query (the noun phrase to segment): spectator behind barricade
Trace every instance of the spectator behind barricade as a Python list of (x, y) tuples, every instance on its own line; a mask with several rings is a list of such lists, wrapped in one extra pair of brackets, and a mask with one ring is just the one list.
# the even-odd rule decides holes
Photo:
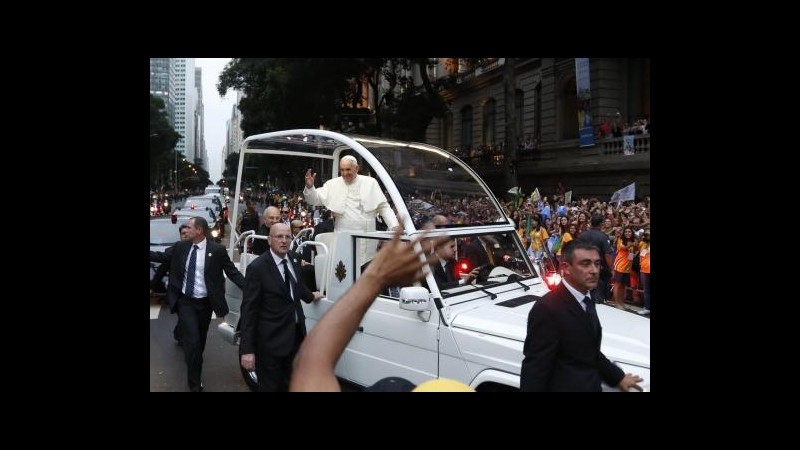
[(603, 220), (603, 225), (602, 223), (601, 231), (609, 237), (609, 240), (613, 240), (615, 236), (611, 217), (605, 217)]
[(529, 245), (529, 240), (526, 234), (526, 220), (521, 220), (517, 225), (517, 233), (523, 245), (523, 250), (527, 250)]
[(625, 301), (626, 289), (629, 284), (633, 258), (635, 255), (635, 241), (633, 229), (630, 227), (625, 227), (621, 236), (616, 241), (615, 245), (617, 252), (614, 262), (614, 274), (612, 280), (612, 290), (614, 306), (621, 309), (625, 309)]
[(587, 213), (583, 212), (580, 212), (577, 217), (578, 226), (577, 227), (578, 231), (581, 232), (585, 231), (589, 229), (589, 224), (588, 220)]
[(558, 217), (558, 222), (559, 230), (563, 231), (567, 231), (569, 226), (569, 221), (567, 217), (565, 216), (561, 216), (563, 217)]
[(577, 227), (574, 225), (569, 225), (568, 230), (563, 232), (561, 238), (561, 245), (556, 253), (556, 257), (559, 262), (561, 260), (562, 250), (565, 244), (573, 240), (578, 236)]
[(650, 314), (651, 305), (650, 300), (650, 231), (645, 231), (642, 238), (639, 248), (640, 279), (643, 292), (643, 309), (639, 314), (646, 315)]
[(612, 128), (612, 136), (616, 138), (617, 137), (622, 137), (623, 133), (623, 129), (622, 120), (620, 112), (616, 112), (615, 117), (612, 123), (611, 130)]
[(555, 221), (549, 218), (545, 220), (544, 226), (550, 235), (556, 234), (560, 235), (561, 233), (558, 221)]
[(538, 216), (534, 216), (532, 219), (532, 227), (529, 235), (530, 239), (529, 255), (535, 260), (540, 260), (542, 256), (544, 243), (548, 238), (549, 236), (546, 230), (542, 225)]
[(610, 122), (608, 118), (605, 118), (603, 122), (599, 127), (600, 133), (600, 137), (603, 138), (611, 137), (611, 126)]
[(544, 199), (540, 215), (544, 225), (548, 222), (546, 221), (551, 218), (551, 211), (550, 206), (548, 201), (547, 203), (547, 197), (544, 197)]

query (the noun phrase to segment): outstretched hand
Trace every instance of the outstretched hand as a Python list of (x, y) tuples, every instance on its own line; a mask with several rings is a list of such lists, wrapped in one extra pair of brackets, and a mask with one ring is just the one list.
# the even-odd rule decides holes
[(312, 169), (309, 168), (306, 173), (305, 176), (305, 186), (310, 189), (310, 188), (314, 187), (315, 180), (316, 176), (316, 173), (312, 173)]

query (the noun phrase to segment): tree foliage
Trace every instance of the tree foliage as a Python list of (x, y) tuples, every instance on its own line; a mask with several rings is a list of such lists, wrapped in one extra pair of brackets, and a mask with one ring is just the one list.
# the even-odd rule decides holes
[(168, 181), (170, 172), (174, 159), (174, 149), (181, 136), (171, 126), (168, 121), (164, 103), (161, 99), (150, 94), (150, 135), (149, 139), (150, 153), (150, 182), (151, 186), (156, 187), (162, 186)]
[(171, 155), (171, 152), (175, 147), (181, 136), (171, 126), (167, 118), (164, 102), (159, 98), (150, 94), (150, 153), (151, 171), (152, 173), (156, 163), (165, 156)]
[[(375, 113), (375, 125), (356, 131), (394, 137), (421, 140), (432, 118), (443, 114), (446, 107), (439, 92), (444, 81), (430, 80), (425, 69), (421, 70), (422, 86), (415, 86), (409, 72), (416, 65), (425, 68), (434, 62), (428, 58), (234, 58), (226, 66), (217, 85), (218, 92), (223, 95), (230, 89), (241, 90), (245, 96), (238, 105), (243, 114), (242, 127), (245, 136), (277, 130), (295, 128), (316, 128), (321, 124), (329, 129), (342, 130), (348, 114), (352, 114), (366, 94), (363, 87), (365, 82), (381, 93)], [(389, 83), (388, 90), (380, 86), (382, 79)]]

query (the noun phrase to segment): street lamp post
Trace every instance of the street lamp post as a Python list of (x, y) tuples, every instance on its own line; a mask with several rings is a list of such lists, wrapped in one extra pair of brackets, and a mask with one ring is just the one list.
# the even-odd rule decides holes
[(175, 183), (174, 184), (175, 194), (177, 197), (178, 193), (178, 168), (177, 170), (178, 164), (178, 158), (177, 154), (178, 154), (176, 150), (173, 150), (175, 155), (175, 170), (174, 174), (175, 178), (174, 179)]
[[(197, 171), (196, 170), (192, 165), (191, 163), (188, 163), (188, 167), (185, 167), (180, 170), (187, 169), (191, 169), (194, 173), (182, 179), (185, 180), (197, 175)], [(176, 163), (175, 178), (175, 182), (176, 190), (179, 191), (179, 185), (181, 180), (178, 176), (177, 161)], [(184, 157), (183, 161), (186, 161)], [(177, 160), (177, 155), (176, 157), (176, 162)]]

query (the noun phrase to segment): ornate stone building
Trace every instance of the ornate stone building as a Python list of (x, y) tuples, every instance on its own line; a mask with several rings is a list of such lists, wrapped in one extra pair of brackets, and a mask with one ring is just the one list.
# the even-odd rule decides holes
[[(523, 58), (490, 60), (489, 64), (471, 68), (462, 60), (440, 58), (437, 68), (429, 72), (434, 78), (456, 73), (458, 82), (444, 94), (451, 108), (443, 119), (434, 119), (426, 134), (426, 141), (452, 151), (475, 168), (499, 196), (508, 189), (507, 172), (512, 172), (511, 181), (529, 194), (537, 186), (543, 195), (551, 195), (561, 188), (573, 191), (573, 198), (595, 196), (606, 201), (614, 191), (635, 181), (637, 197), (648, 196), (650, 189), (650, 58), (589, 58), (589, 82), (591, 98), (586, 110), (590, 112), (594, 145), (580, 147), (578, 138), (580, 105), (576, 87), (576, 63), (574, 58)], [(514, 61), (514, 107), (516, 143), (506, 142), (506, 98), (504, 86), (506, 61)], [(624, 151), (624, 137), (600, 136), (611, 128), (633, 133), (633, 148)], [(648, 128), (644, 130), (644, 119), (648, 120)]]

